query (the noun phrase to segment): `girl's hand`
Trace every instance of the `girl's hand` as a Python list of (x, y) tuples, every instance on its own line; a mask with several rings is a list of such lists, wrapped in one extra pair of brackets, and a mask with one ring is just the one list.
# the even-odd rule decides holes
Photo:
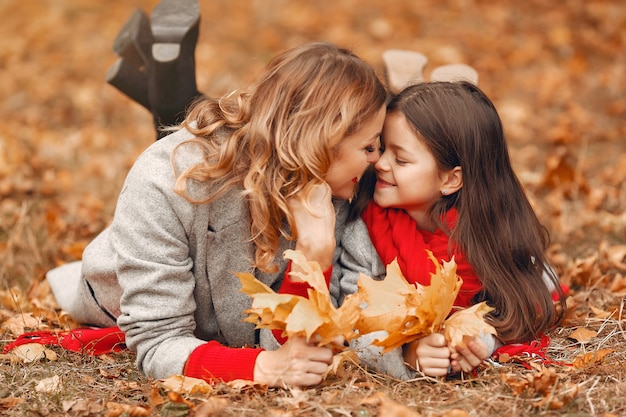
[(404, 359), (410, 366), (428, 376), (444, 376), (448, 374), (450, 365), (450, 358), (451, 352), (447, 345), (445, 337), (440, 333), (434, 333), (407, 344), (404, 348)]
[(336, 216), (332, 202), (332, 190), (326, 182), (306, 188), (306, 195), (298, 195), (289, 199), (288, 204), (295, 221), (298, 235), (295, 249), (301, 251), (308, 261), (318, 261), (323, 272), (331, 266), (336, 243), (335, 238), (335, 228)]
[(489, 352), (487, 347), (481, 339), (477, 338), (472, 338), (466, 342), (466, 347), (457, 346), (456, 348), (451, 348), (452, 353), (451, 356), (451, 365), (453, 372), (461, 372), (459, 371), (469, 372), (473, 370), (489, 357)]
[(333, 359), (333, 352), (331, 348), (325, 347), (317, 347), (306, 342), (304, 337), (292, 337), (277, 350), (261, 352), (257, 357), (254, 368), (254, 381), (266, 384), (271, 387), (299, 386), (309, 386), (319, 384)]

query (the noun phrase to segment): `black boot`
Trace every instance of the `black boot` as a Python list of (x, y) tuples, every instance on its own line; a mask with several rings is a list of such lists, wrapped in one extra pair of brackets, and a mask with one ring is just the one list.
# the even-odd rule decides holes
[(195, 58), (194, 53), (199, 33), (200, 10), (196, 0), (163, 0), (154, 8), (150, 21), (141, 10), (136, 11), (122, 28), (114, 43), (114, 50), (121, 57), (109, 70), (106, 77), (107, 81), (132, 99), (148, 109), (152, 113), (158, 140), (166, 134), (160, 128), (178, 124), (184, 120), (186, 107), (202, 94), (197, 90), (195, 74)]

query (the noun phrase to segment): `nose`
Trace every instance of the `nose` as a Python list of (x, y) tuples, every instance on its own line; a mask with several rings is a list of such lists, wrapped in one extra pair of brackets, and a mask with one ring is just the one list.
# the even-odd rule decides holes
[(385, 153), (382, 153), (384, 154), (378, 156), (377, 160), (374, 164), (375, 169), (378, 171), (384, 171), (388, 170), (389, 166), (387, 162), (387, 158), (385, 158)]

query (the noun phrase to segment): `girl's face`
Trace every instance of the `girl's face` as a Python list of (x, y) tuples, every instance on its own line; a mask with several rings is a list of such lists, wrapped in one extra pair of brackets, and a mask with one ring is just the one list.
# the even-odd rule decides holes
[(369, 164), (376, 163), (379, 157), (379, 138), (385, 118), (385, 105), (381, 107), (377, 114), (370, 120), (358, 131), (346, 137), (337, 145), (336, 154), (330, 166), (325, 179), (332, 190), (333, 196), (344, 199), (348, 199), (354, 196), (355, 188), (358, 181)]
[(377, 177), (377, 181), (374, 194), (374, 201), (383, 208), (401, 208), (407, 211), (417, 222), (420, 227), (430, 229), (428, 210), (441, 196), (441, 192), (445, 179), (445, 172), (440, 170), (432, 154), (410, 126), (401, 112), (387, 113), (383, 131), (384, 150), (375, 166)]

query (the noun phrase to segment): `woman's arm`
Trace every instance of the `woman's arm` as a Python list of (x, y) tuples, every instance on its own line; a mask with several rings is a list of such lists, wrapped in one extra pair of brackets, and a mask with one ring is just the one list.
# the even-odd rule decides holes
[(194, 293), (196, 282), (193, 273), (193, 262), (189, 239), (193, 222), (195, 206), (173, 192), (174, 174), (168, 157), (174, 145), (170, 137), (151, 146), (136, 162), (131, 169), (118, 200), (110, 237), (117, 258), (115, 267), (118, 280), (123, 291), (120, 303), (121, 314), (117, 323), (126, 335), (126, 342), (130, 349), (137, 351), (137, 364), (149, 376), (160, 378), (173, 374), (182, 374), (186, 361), (194, 350), (206, 342), (195, 337), (196, 324), (194, 315), (196, 308)]

